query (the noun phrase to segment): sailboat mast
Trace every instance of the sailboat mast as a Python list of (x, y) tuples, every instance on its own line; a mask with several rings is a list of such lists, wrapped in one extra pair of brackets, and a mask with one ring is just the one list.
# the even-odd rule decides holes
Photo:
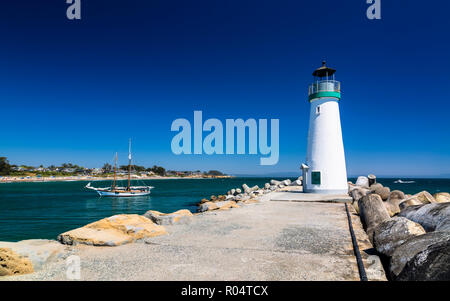
[(117, 153), (116, 151), (115, 158), (115, 164), (114, 173), (113, 188), (113, 192), (115, 189), (115, 183), (116, 177), (117, 161)]
[(128, 190), (130, 190), (131, 175), (131, 137), (129, 140), (129, 162), (128, 179)]

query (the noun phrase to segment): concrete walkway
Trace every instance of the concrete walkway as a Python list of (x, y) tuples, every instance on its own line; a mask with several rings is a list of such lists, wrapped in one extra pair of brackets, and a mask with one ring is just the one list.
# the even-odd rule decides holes
[[(142, 242), (116, 247), (100, 247), (80, 246), (70, 247), (70, 253), (81, 257), (81, 280), (356, 280), (360, 280), (351, 240), (345, 208), (343, 203), (299, 202), (274, 202), (269, 200), (277, 194), (271, 193), (264, 196), (260, 203), (246, 205), (226, 211), (214, 211), (196, 215), (189, 224), (166, 226), (169, 235), (152, 238)], [(378, 256), (371, 256), (363, 251), (371, 248), (357, 216), (353, 223), (370, 280), (386, 280)], [(19, 280), (66, 280), (66, 267), (63, 258), (46, 264), (41, 270), (33, 274), (8, 278)]]

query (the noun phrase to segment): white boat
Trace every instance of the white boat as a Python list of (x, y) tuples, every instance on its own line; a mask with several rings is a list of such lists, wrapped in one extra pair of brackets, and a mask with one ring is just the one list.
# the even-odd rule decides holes
[(117, 152), (115, 156), (114, 179), (111, 187), (107, 187), (101, 188), (92, 187), (90, 181), (85, 187), (85, 188), (93, 190), (97, 192), (100, 196), (113, 197), (130, 197), (145, 196), (150, 194), (150, 190), (155, 187), (145, 185), (141, 186), (131, 186), (131, 140), (130, 138), (129, 149), (129, 157), (128, 180), (128, 185), (125, 187), (116, 186), (117, 162)]

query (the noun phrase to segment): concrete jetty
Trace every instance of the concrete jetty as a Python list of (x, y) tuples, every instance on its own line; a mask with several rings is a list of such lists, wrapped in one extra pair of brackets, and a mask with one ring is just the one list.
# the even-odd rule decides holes
[[(282, 202), (270, 201), (287, 192), (275, 192), (264, 195), (258, 203), (250, 204), (224, 211), (212, 211), (195, 216), (190, 223), (165, 226), (169, 235), (148, 238), (144, 241), (116, 247), (68, 246), (68, 254), (79, 256), (81, 261), (81, 280), (346, 280), (359, 281), (360, 277), (354, 252), (344, 203), (336, 202)], [(372, 247), (357, 216), (352, 213), (353, 225), (369, 280), (387, 280), (378, 256), (370, 255)], [(48, 263), (35, 273), (21, 276), (6, 277), (1, 280), (66, 280), (66, 265), (63, 257)]]

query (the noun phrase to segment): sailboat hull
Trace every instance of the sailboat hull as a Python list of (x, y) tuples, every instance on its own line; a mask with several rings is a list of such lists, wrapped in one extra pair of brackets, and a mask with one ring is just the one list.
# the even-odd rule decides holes
[(101, 191), (97, 190), (97, 192), (100, 196), (109, 197), (133, 197), (150, 195), (150, 191), (142, 192), (121, 192), (105, 191)]

